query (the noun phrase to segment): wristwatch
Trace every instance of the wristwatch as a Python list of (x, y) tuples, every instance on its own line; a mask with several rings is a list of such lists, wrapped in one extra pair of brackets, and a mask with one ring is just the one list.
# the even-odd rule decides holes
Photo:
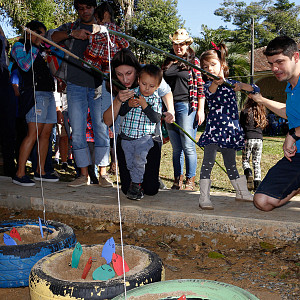
[(300, 137), (296, 136), (295, 132), (295, 128), (291, 128), (289, 131), (289, 135), (293, 137), (295, 140), (296, 141), (298, 141), (300, 138)]
[(67, 32), (68, 38), (72, 38), (72, 29), (68, 29)]

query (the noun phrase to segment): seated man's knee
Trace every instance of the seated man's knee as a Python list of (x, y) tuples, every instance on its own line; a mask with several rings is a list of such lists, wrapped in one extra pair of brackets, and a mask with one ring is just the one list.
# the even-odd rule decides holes
[(263, 211), (272, 211), (270, 210), (274, 209), (274, 205), (271, 204), (268, 200), (270, 197), (264, 194), (263, 194), (258, 193), (254, 195), (253, 200), (255, 207)]

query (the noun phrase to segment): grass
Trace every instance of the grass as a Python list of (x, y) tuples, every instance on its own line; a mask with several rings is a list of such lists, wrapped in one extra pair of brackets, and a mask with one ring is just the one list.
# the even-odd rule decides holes
[[(264, 136), (263, 149), (261, 164), (262, 175), (262, 179), (271, 167), (283, 156), (282, 146), (284, 141), (285, 136), (278, 136), (274, 137)], [(173, 174), (172, 153), (172, 147), (170, 141), (162, 146), (160, 173), (160, 177), (168, 188), (172, 186), (174, 178)], [(216, 164), (213, 169), (211, 177), (212, 181), (212, 191), (233, 191), (232, 186), (225, 172)], [(61, 181), (69, 182), (73, 180), (76, 173), (73, 166), (69, 166), (67, 171), (62, 170), (59, 165), (54, 167), (60, 176)], [(198, 190), (199, 188), (200, 169), (203, 157), (203, 150), (198, 146), (196, 146), (197, 156), (197, 169), (195, 182)], [(242, 165), (242, 159), (241, 152), (237, 152), (237, 167), (240, 174), (243, 174)], [(222, 156), (219, 152), (216, 159), (221, 166), (225, 169), (223, 162)], [(34, 175), (31, 171), (30, 164), (28, 164), (26, 168), (27, 175), (28, 174)], [(203, 132), (198, 132), (196, 139), (197, 142), (202, 133)], [(4, 173), (0, 163), (0, 176)], [(112, 176), (113, 181), (116, 181), (116, 176)]]
[[(265, 176), (268, 171), (279, 159), (283, 157), (282, 147), (284, 140), (285, 136), (278, 136), (274, 137), (264, 136), (263, 149), (261, 162), (262, 178)], [(172, 154), (172, 147), (170, 141), (162, 146), (162, 152), (160, 170), (160, 174), (161, 178), (167, 187), (171, 187), (174, 179), (173, 175)], [(212, 191), (233, 191), (232, 186), (226, 174), (216, 163), (213, 168), (211, 177), (212, 183)], [(199, 186), (200, 170), (201, 166), (203, 157), (203, 150), (198, 146), (196, 146), (197, 156), (198, 157), (197, 161), (196, 184), (198, 190)], [(237, 154), (236, 162), (238, 170), (241, 175), (243, 174), (242, 163), (242, 156), (240, 150)], [(221, 166), (225, 169), (222, 156), (219, 152), (216, 159)], [(198, 132), (196, 140), (198, 140), (202, 132)]]

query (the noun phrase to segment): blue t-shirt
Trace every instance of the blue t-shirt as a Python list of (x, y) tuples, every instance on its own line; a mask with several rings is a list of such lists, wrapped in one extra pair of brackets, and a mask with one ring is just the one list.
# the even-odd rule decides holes
[[(288, 83), (288, 84), (285, 91), (287, 94), (286, 109), (286, 113), (288, 120), (290, 129), (293, 128), (300, 127), (300, 75), (298, 81), (298, 82), (294, 89), (293, 90), (290, 83)], [(296, 143), (297, 149), (297, 153), (300, 153), (300, 141), (299, 139)]]

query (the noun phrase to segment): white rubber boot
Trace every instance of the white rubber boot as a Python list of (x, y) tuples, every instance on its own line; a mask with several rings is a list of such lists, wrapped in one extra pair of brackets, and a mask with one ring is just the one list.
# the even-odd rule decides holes
[(214, 208), (212, 203), (210, 200), (210, 194), (211, 180), (209, 179), (200, 179), (200, 192), (199, 203), (199, 207), (204, 210), (213, 210)]
[(232, 185), (236, 191), (236, 196), (235, 200), (237, 201), (252, 202), (253, 202), (253, 196), (249, 191), (247, 187), (247, 180), (245, 175), (243, 175), (238, 178), (234, 180), (231, 180)]

